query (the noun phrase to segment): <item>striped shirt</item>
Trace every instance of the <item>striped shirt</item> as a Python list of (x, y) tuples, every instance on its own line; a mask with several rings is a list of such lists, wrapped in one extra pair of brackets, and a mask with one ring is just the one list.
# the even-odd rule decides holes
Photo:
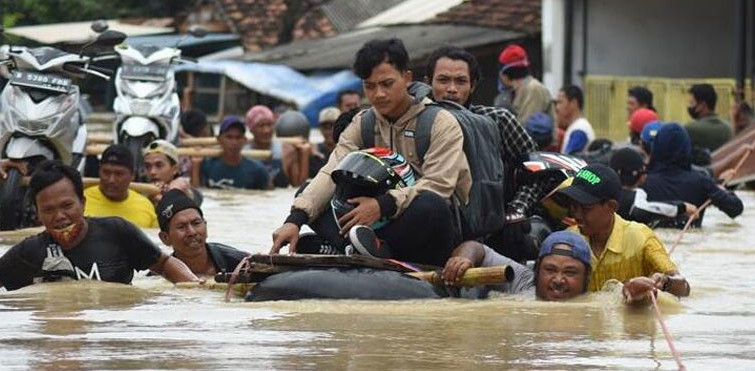
[[(593, 251), (591, 259), (592, 269), (589, 285), (589, 291), (599, 291), (605, 282), (611, 279), (615, 279), (623, 282), (634, 277), (643, 276), (648, 277), (657, 272), (667, 274), (676, 271), (676, 267), (670, 259), (666, 250), (661, 242), (650, 228), (643, 224), (624, 220), (618, 214), (614, 214), (614, 225), (603, 252), (597, 257)], [(579, 233), (578, 226), (568, 228), (573, 232)], [(583, 235), (585, 239), (590, 241)]]

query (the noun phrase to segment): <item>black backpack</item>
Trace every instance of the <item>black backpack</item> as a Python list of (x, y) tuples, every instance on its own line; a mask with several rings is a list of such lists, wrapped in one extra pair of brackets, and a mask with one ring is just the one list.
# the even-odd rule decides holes
[[(459, 104), (447, 101), (439, 101), (427, 105), (419, 115), (414, 137), (417, 155), (421, 164), (430, 145), (432, 128), (437, 114), (444, 109), (453, 115), (460, 124), (464, 139), (463, 148), (470, 168), (472, 180), (468, 205), (459, 207), (461, 215), (461, 233), (464, 240), (479, 238), (500, 230), (504, 224), (505, 208), (503, 183), (504, 171), (500, 130), (499, 125), (487, 116), (475, 114)], [(361, 136), (365, 148), (374, 147), (376, 115), (372, 107), (361, 116)]]

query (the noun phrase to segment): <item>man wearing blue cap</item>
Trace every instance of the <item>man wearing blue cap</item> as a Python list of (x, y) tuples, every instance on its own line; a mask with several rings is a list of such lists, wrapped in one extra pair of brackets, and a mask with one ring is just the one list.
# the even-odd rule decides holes
[(575, 233), (564, 231), (560, 231), (551, 234), (542, 243), (535, 265), (534, 272), (525, 266), (497, 253), (489, 247), (475, 241), (467, 241), (454, 250), (453, 256), (449, 259), (442, 273), (445, 281), (449, 286), (459, 282), (465, 271), (472, 267), (479, 266), (484, 267), (508, 265), (514, 269), (514, 279), (510, 282), (489, 287), (490, 289), (511, 294), (531, 291), (534, 287), (537, 298), (548, 301), (567, 300), (587, 292), (588, 284), (591, 271), (591, 262), (590, 249), (585, 240)]
[(202, 161), (201, 167), (192, 167), (192, 185), (197, 186), (201, 185), (212, 188), (231, 189), (235, 188), (252, 189), (267, 189), (271, 187), (267, 171), (260, 162), (242, 157), (241, 153), (246, 141), (245, 133), (246, 129), (242, 119), (237, 116), (227, 116), (222, 119), (218, 139), (222, 151), (221, 158), (207, 158)]
[[(572, 231), (559, 231), (551, 234), (542, 243), (533, 271), (519, 263), (499, 254), (490, 248), (476, 241), (466, 241), (456, 248), (442, 271), (442, 275), (446, 285), (452, 286), (458, 283), (469, 268), (478, 267), (510, 266), (514, 271), (514, 278), (509, 282), (498, 285), (489, 285), (486, 289), (512, 294), (531, 292), (533, 288), (538, 299), (548, 301), (561, 301), (568, 300), (588, 292), (592, 270), (592, 249), (582, 237)], [(626, 304), (647, 303), (647, 295), (659, 289), (667, 291), (666, 287), (658, 287), (657, 279), (641, 276), (625, 280), (622, 294)]]

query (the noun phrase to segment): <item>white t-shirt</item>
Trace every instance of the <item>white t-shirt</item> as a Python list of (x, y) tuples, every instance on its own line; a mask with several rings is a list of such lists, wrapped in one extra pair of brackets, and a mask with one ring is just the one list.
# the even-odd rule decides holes
[(564, 140), (561, 149), (561, 153), (568, 154), (585, 152), (591, 142), (595, 140), (595, 136), (594, 131), (591, 125), (584, 117), (580, 117), (569, 125), (564, 135)]

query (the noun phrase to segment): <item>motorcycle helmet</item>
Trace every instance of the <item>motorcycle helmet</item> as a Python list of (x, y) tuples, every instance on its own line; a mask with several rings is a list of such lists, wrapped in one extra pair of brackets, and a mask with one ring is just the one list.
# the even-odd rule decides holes
[[(410, 165), (403, 156), (385, 148), (377, 147), (350, 153), (344, 157), (332, 172), (331, 177), (336, 186), (331, 202), (331, 206), (336, 220), (354, 209), (355, 205), (349, 203), (347, 200), (358, 197), (377, 197), (392, 189), (404, 188), (413, 185), (415, 181), (414, 173)], [(388, 218), (383, 218), (371, 226), (375, 230), (388, 223)]]
[(278, 119), (276, 123), (276, 135), (279, 137), (301, 137), (309, 139), (310, 125), (306, 117), (301, 112), (289, 110), (282, 114)]

